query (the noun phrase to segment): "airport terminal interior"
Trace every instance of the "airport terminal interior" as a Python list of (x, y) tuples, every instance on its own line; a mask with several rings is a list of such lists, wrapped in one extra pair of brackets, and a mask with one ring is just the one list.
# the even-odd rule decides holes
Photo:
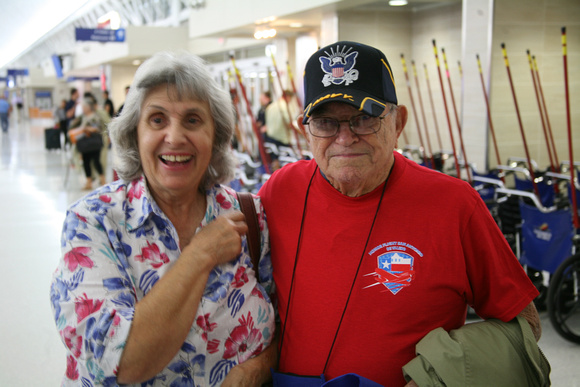
[[(571, 220), (575, 204), (567, 190), (580, 171), (580, 49), (580, 1), (574, 0), (297, 0), (288, 2), (269, 0), (36, 0), (14, 1), (0, 0), (0, 92), (12, 108), (0, 137), (0, 256), (5, 261), (0, 274), (0, 308), (4, 317), (0, 323), (0, 386), (59, 386), (67, 366), (65, 348), (54, 324), (49, 297), (51, 277), (61, 257), (60, 240), (66, 208), (89, 192), (80, 157), (59, 128), (58, 107), (69, 99), (73, 87), (81, 95), (91, 92), (100, 108), (105, 106), (104, 90), (113, 104), (113, 117), (123, 102), (139, 64), (159, 51), (188, 51), (201, 57), (220, 86), (230, 93), (237, 113), (236, 136), (232, 147), (238, 163), (232, 188), (255, 193), (275, 168), (312, 156), (304, 138), (295, 131), (288, 147), (271, 145), (258, 139), (256, 119), (262, 94), (269, 91), (274, 101), (290, 91), (299, 107), (303, 104), (303, 73), (306, 60), (319, 48), (340, 40), (355, 41), (374, 46), (386, 53), (394, 77), (399, 103), (409, 108), (409, 120), (398, 142), (398, 151), (419, 163), (470, 182), (480, 193), (498, 220), (506, 202), (529, 199), (542, 215), (564, 210)], [(571, 322), (577, 342), (563, 336), (550, 318), (547, 295), (553, 272), (525, 267), (542, 294), (538, 305), (543, 331), (539, 344), (551, 365), (552, 386), (580, 387), (580, 269), (576, 272)], [(518, 258), (526, 255), (520, 217), (513, 230), (504, 231)], [(106, 183), (116, 179), (112, 153), (106, 145), (101, 154)], [(570, 237), (565, 256), (552, 257), (548, 251), (541, 259), (562, 261), (574, 253)], [(542, 183), (558, 197), (544, 200), (537, 187)], [(561, 233), (575, 233), (573, 219)], [(278, 156), (278, 166), (267, 162), (273, 152)], [(94, 190), (102, 183), (95, 177), (89, 184)], [(468, 321), (477, 321), (477, 316), (468, 314)]]

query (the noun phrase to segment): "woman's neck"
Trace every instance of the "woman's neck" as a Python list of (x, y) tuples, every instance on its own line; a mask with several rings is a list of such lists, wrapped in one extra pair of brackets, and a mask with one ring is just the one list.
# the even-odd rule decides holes
[(207, 204), (205, 192), (196, 191), (196, 195), (187, 195), (187, 197), (181, 197), (162, 195), (156, 195), (152, 193), (160, 209), (169, 219), (177, 231), (180, 243), (180, 247), (183, 248), (190, 242), (197, 228), (203, 219), (205, 215)]

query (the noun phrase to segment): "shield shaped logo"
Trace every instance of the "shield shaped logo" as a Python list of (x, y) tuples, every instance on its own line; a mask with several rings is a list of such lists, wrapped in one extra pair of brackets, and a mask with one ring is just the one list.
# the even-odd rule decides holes
[(332, 67), (332, 73), (333, 77), (338, 78), (342, 77), (344, 74), (344, 66), (341, 64), (337, 65), (339, 66)]
[(324, 75), (322, 82), (324, 86), (337, 85), (343, 84), (348, 85), (357, 80), (359, 72), (354, 67), (356, 63), (356, 59), (358, 55), (358, 51), (349, 52), (353, 49), (345, 47), (341, 48), (337, 45), (336, 50), (332, 47), (329, 53), (325, 51), (326, 56), (320, 56), (319, 59)]
[(409, 286), (415, 273), (413, 267), (414, 259), (411, 255), (398, 251), (383, 254), (378, 257), (377, 268), (374, 273), (375, 277), (375, 281), (382, 284), (394, 294), (396, 294), (405, 287)]

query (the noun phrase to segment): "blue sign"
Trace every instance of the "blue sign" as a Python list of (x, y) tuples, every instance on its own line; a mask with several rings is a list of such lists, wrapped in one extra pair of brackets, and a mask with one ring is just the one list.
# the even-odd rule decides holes
[(109, 42), (125, 42), (125, 29), (119, 29), (115, 30), (107, 29), (95, 29), (75, 28), (75, 35), (76, 41), (86, 41)]
[(60, 79), (64, 77), (62, 66), (62, 62), (61, 58), (57, 55), (52, 55), (52, 58), (51, 56), (55, 69), (56, 77)]
[(100, 79), (101, 78), (97, 76), (93, 77), (87, 76), (89, 77), (80, 77), (74, 76), (76, 77), (68, 77), (67, 80), (69, 82), (80, 80), (81, 81), (88, 81), (86, 82), (93, 81), (99, 81)]
[(35, 92), (35, 97), (38, 98), (50, 98), (52, 95), (53, 94), (49, 91), (39, 91)]
[(28, 76), (29, 74), (29, 73), (28, 69), (8, 69), (7, 71), (7, 75), (8, 77), (23, 76)]

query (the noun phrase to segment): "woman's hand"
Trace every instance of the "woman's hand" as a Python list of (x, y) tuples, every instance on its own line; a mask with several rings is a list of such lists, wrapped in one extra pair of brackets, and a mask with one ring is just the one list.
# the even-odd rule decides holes
[(208, 259), (208, 263), (212, 268), (217, 265), (225, 263), (230, 261), (239, 255), (241, 251), (241, 237), (246, 234), (248, 229), (246, 224), (244, 215), (238, 211), (233, 211), (219, 216), (213, 221), (203, 228), (193, 237), (191, 241), (184, 250), (184, 252), (194, 252), (200, 254)]

